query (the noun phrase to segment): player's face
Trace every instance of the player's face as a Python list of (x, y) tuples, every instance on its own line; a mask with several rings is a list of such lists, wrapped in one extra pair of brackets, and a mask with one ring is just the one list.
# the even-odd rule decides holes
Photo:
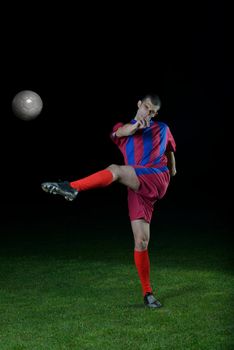
[(137, 117), (140, 119), (150, 119), (155, 116), (156, 116), (158, 111), (160, 107), (156, 105), (153, 104), (149, 98), (146, 99), (142, 101), (138, 101), (137, 107), (138, 105)]

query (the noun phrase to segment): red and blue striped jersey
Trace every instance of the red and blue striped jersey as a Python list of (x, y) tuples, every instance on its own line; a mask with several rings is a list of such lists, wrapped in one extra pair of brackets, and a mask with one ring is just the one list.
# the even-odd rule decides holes
[[(158, 121), (154, 121), (150, 120), (150, 126), (144, 129), (140, 129), (133, 135), (118, 138), (115, 134), (119, 127), (123, 126), (123, 123), (119, 123), (115, 124), (112, 131), (110, 136), (113, 141), (119, 148), (123, 155), (124, 159), (125, 165), (131, 165), (137, 168), (153, 168), (162, 171), (168, 170), (167, 165), (167, 158), (165, 154), (166, 151), (176, 151), (176, 144), (171, 132), (169, 128), (165, 123)], [(130, 123), (135, 123), (136, 121), (134, 118)]]

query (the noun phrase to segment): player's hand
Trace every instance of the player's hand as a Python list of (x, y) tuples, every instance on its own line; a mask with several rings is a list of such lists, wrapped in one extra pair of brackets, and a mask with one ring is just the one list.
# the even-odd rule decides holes
[(118, 137), (129, 136), (135, 134), (136, 131), (142, 129), (143, 129), (150, 126), (150, 120), (149, 118), (145, 118), (145, 119), (138, 120), (133, 124), (127, 124), (122, 127), (121, 127), (117, 130), (116, 135)]
[(142, 120), (138, 120), (134, 125), (136, 130), (143, 129), (150, 126), (150, 122), (149, 119), (140, 119)]
[(169, 169), (170, 173), (170, 174), (172, 177), (176, 175), (177, 172), (175, 168), (171, 168), (173, 169)]

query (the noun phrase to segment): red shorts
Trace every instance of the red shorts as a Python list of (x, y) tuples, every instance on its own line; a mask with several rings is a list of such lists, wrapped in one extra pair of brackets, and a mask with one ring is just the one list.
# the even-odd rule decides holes
[(164, 196), (167, 190), (170, 181), (170, 177), (169, 170), (157, 173), (150, 173), (142, 174), (142, 172), (138, 172), (136, 167), (134, 167), (138, 178), (140, 182), (140, 187), (136, 192), (128, 187), (128, 205), (130, 220), (143, 219), (149, 223), (150, 223), (152, 216), (155, 202), (160, 199)]

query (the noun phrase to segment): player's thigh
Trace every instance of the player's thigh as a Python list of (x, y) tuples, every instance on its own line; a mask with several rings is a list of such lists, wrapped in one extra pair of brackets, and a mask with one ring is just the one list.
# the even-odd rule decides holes
[(131, 221), (131, 225), (135, 241), (141, 241), (141, 240), (145, 241), (149, 241), (150, 237), (150, 224), (143, 219), (136, 219), (138, 220), (133, 220)]
[(140, 182), (137, 176), (133, 167), (131, 166), (124, 166), (113, 164), (107, 167), (112, 173), (114, 178), (114, 181), (118, 181), (118, 182), (127, 186), (131, 189), (135, 191), (139, 189), (140, 183)]
[(131, 166), (120, 166), (119, 177), (118, 181), (123, 184), (127, 186), (133, 190), (136, 191), (139, 189), (140, 183), (140, 182), (137, 176), (133, 167)]

